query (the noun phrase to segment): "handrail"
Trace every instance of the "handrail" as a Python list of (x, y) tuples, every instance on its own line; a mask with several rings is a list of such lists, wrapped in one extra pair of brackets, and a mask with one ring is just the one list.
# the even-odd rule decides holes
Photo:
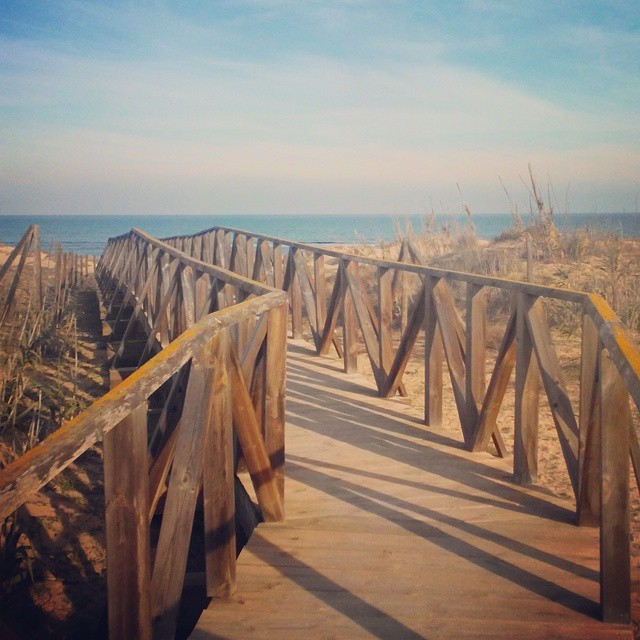
[[(96, 268), (108, 345), (114, 354), (111, 380), (117, 386), (30, 451), (0, 471), (0, 518), (6, 518), (96, 442), (103, 442), (109, 636), (114, 639), (174, 636), (198, 494), (202, 491), (204, 507), (206, 584), (208, 596), (227, 594), (234, 589), (236, 548), (235, 508), (250, 510), (243, 495), (235, 496), (234, 431), (241, 448), (264, 520), (281, 520), (284, 515), (284, 397), (286, 350), (286, 293), (190, 257), (141, 231), (133, 230), (108, 244)], [(158, 542), (152, 559), (149, 528), (152, 520), (161, 518)], [(256, 410), (254, 398), (262, 398)]]
[(166, 243), (188, 238), (193, 238), (221, 231), (267, 241), (281, 245), (310, 252), (315, 254), (386, 269), (399, 269), (408, 273), (414, 273), (418, 275), (452, 279), (480, 286), (499, 287), (514, 291), (518, 290), (533, 295), (549, 297), (576, 303), (582, 303), (587, 293), (583, 292), (556, 288), (497, 277), (485, 276), (463, 272), (402, 262), (400, 267), (398, 261), (370, 258), (346, 252), (338, 251), (311, 244), (292, 241), (276, 237), (233, 228), (215, 226), (192, 235), (174, 236), (162, 239)]
[(249, 315), (257, 315), (286, 302), (286, 295), (281, 292), (273, 291), (264, 297), (245, 301), (234, 306), (208, 315), (182, 334), (118, 385), (7, 467), (0, 469), (0, 521), (9, 516), (33, 495), (115, 427), (128, 415), (174, 374), (220, 331), (237, 323)]
[(602, 340), (606, 341), (607, 347), (616, 353), (616, 365), (628, 386), (633, 399), (640, 412), (640, 349), (613, 309), (600, 295), (569, 289), (564, 289), (498, 277), (485, 276), (452, 270), (432, 267), (407, 262), (377, 259), (325, 248), (317, 245), (286, 240), (282, 238), (229, 227), (214, 226), (191, 235), (180, 235), (163, 238), (165, 243), (212, 234), (219, 231), (267, 241), (279, 245), (307, 251), (311, 253), (335, 258), (339, 260), (368, 265), (383, 269), (390, 269), (418, 275), (450, 280), (455, 280), (482, 287), (502, 288), (517, 293), (560, 300), (585, 305), (590, 316), (602, 332)]
[[(529, 484), (537, 480), (537, 444), (539, 388), (545, 391), (577, 503), (578, 524), (601, 526), (601, 600), (603, 619), (627, 623), (630, 614), (629, 463), (630, 458), (640, 487), (640, 445), (631, 421), (629, 395), (640, 411), (640, 350), (607, 302), (594, 294), (425, 266), (426, 261), (412, 241), (403, 240), (397, 262), (370, 258), (318, 246), (241, 230), (217, 226), (190, 236), (175, 236), (163, 240), (185, 252), (287, 291), (290, 295), (291, 326), (294, 337), (302, 337), (304, 313), (318, 354), (325, 355), (333, 344), (348, 373), (356, 368), (359, 329), (380, 395), (406, 394), (402, 377), (420, 332), (425, 338), (425, 423), (435, 425), (442, 422), (442, 364), (446, 360), (466, 448), (482, 452), (492, 439), (500, 456), (506, 451), (496, 420), (510, 379), (515, 369), (514, 479)], [(579, 410), (574, 409), (555, 348), (542, 301), (544, 297), (580, 305), (582, 316), (582, 359)], [(512, 310), (489, 382), (485, 377), (487, 321), (487, 289), (498, 288), (512, 295)], [(449, 286), (453, 281), (466, 284), (464, 322), (456, 307), (456, 300)], [(358, 270), (364, 266), (376, 269), (375, 287), (369, 292)], [(393, 299), (400, 300), (400, 333), (394, 337)], [(418, 276), (419, 284), (410, 297), (404, 280), (409, 273)], [(336, 258), (337, 268), (329, 283), (324, 258)], [(336, 331), (341, 322), (343, 336), (341, 342)]]

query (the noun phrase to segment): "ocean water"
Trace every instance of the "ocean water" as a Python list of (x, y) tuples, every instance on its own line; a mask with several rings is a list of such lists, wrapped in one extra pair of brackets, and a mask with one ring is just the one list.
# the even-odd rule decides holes
[[(109, 238), (125, 233), (134, 227), (159, 238), (192, 233), (214, 226), (230, 227), (302, 242), (315, 243), (349, 243), (359, 241), (369, 243), (392, 240), (395, 236), (396, 225), (405, 226), (408, 221), (417, 231), (425, 224), (426, 216), (422, 214), (406, 216), (372, 215), (184, 215), (167, 216), (161, 215), (116, 215), (104, 216), (94, 215), (32, 216), (12, 215), (0, 216), (0, 243), (15, 245), (30, 224), (40, 225), (43, 248), (48, 248), (52, 242), (60, 242), (65, 250), (96, 255), (100, 254)], [(560, 228), (571, 229), (581, 226), (595, 227), (619, 233), (626, 237), (640, 237), (640, 214), (633, 213), (579, 214), (557, 215), (556, 222)], [(512, 219), (510, 214), (473, 214), (473, 221), (480, 237), (492, 238), (511, 227)], [(438, 225), (461, 226), (466, 223), (465, 216), (443, 215), (435, 217)]]

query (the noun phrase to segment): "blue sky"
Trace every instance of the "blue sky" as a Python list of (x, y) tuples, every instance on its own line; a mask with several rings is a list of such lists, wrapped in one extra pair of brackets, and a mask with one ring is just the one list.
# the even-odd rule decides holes
[(242, 0), (211, 2), (4, 2), (0, 16), (0, 213), (411, 213), (430, 209), (458, 211), (464, 199), (475, 212), (507, 211), (509, 206), (498, 176), (525, 210), (529, 200), (521, 179), (530, 163), (543, 186), (550, 182), (559, 211), (637, 211), (640, 185), (640, 2), (570, 0), (421, 2)]

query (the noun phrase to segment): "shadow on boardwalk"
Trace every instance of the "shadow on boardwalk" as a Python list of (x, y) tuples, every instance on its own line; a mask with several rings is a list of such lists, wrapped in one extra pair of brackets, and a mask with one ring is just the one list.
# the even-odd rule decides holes
[(287, 391), (287, 521), (259, 527), (239, 560), (237, 596), (228, 601), (214, 601), (202, 617), (192, 637), (213, 640), (237, 638), (376, 638), (383, 640), (430, 638), (631, 638), (628, 629), (599, 623), (598, 531), (575, 527), (572, 506), (538, 488), (522, 488), (512, 483), (508, 463), (486, 454), (470, 454), (452, 432), (428, 429), (421, 424), (416, 414), (400, 401), (381, 400), (362, 377), (342, 375), (339, 362), (311, 356), (310, 348), (294, 342), (289, 347)]

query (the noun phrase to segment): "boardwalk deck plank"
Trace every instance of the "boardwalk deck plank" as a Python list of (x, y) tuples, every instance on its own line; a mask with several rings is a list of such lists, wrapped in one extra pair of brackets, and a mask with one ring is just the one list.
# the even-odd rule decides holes
[(598, 621), (598, 531), (575, 526), (572, 505), (537, 488), (518, 486), (511, 481), (509, 462), (483, 454), (464, 451), (457, 432), (423, 427), (420, 415), (401, 401), (376, 398), (374, 385), (357, 374), (343, 374), (340, 361), (312, 356), (311, 346), (297, 340), (289, 344), (287, 417), (286, 522), (261, 524), (238, 559), (237, 593), (227, 600), (213, 600), (191, 636), (196, 640), (321, 639), (556, 638), (631, 639), (629, 628)]

